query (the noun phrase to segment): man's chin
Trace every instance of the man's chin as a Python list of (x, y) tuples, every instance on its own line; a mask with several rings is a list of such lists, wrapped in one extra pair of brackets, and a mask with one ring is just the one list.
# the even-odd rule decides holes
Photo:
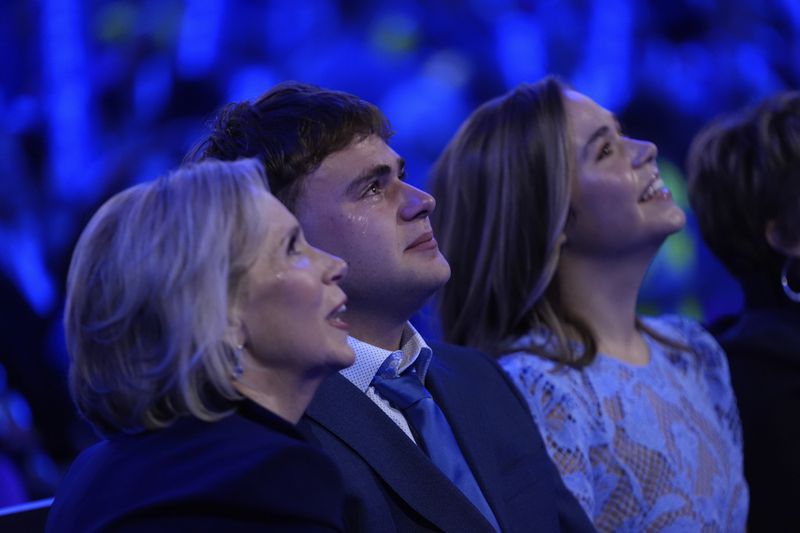
[(413, 284), (417, 285), (423, 290), (427, 289), (434, 292), (446, 284), (450, 278), (451, 274), (451, 269), (448, 262), (440, 255), (440, 260), (428, 265), (424, 268), (417, 270), (416, 277)]
[(448, 267), (446, 271), (437, 276), (430, 276), (425, 279), (417, 279), (415, 285), (415, 292), (419, 294), (420, 306), (421, 308), (425, 303), (425, 302), (444, 286), (450, 278), (450, 271)]
[(420, 269), (422, 275), (432, 278), (431, 282), (436, 283), (445, 284), (449, 279), (451, 275), (451, 269), (449, 264), (445, 257), (439, 252), (436, 258), (427, 265)]

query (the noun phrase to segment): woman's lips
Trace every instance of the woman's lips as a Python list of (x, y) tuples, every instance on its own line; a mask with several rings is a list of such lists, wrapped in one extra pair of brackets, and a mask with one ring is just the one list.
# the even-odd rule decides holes
[(341, 317), (347, 310), (346, 305), (346, 299), (330, 313), (326, 318), (329, 323), (334, 327), (344, 330), (349, 330), (349, 324), (344, 321)]

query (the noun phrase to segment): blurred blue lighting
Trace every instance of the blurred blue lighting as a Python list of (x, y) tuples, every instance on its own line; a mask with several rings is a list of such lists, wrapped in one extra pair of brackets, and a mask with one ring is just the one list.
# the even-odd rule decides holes
[(11, 421), (17, 430), (29, 432), (32, 428), (32, 415), (29, 404), (22, 395), (14, 391), (7, 391), (6, 403)]
[(385, 13), (377, 20), (372, 29), (372, 40), (379, 49), (392, 53), (402, 53), (412, 50), (417, 46), (419, 25), (416, 19), (412, 16), (406, 13), (399, 12)]
[(779, 88), (780, 84), (774, 75), (766, 61), (766, 59), (754, 45), (747, 43), (741, 43), (736, 51), (735, 56), (739, 75), (748, 82), (754, 100), (763, 98)]
[(573, 79), (575, 87), (606, 107), (614, 111), (622, 109), (630, 100), (632, 89), (631, 71), (633, 28), (633, 6), (631, 0), (609, 0), (593, 3), (588, 23), (588, 37), (584, 46), (585, 53)]
[(779, 0), (786, 13), (787, 18), (790, 22), (796, 34), (800, 31), (800, 3), (795, 0)]
[(24, 222), (17, 227), (0, 227), (0, 240), (3, 250), (14, 251), (0, 258), (0, 269), (16, 282), (17, 287), (29, 303), (32, 309), (40, 316), (44, 316), (51, 311), (55, 304), (56, 296), (56, 288), (51, 274), (47, 271), (42, 243), (37, 236), (36, 226), (26, 217)]
[(653, 85), (653, 90), (682, 111), (694, 114), (708, 112), (709, 106), (715, 104), (715, 86), (710, 83), (712, 79), (721, 77), (726, 68), (724, 63), (716, 63), (707, 49), (692, 42), (677, 46), (666, 42), (653, 42), (646, 53), (646, 68)]
[(219, 47), (220, 30), (225, 12), (223, 0), (186, 0), (185, 9), (178, 45), (177, 53), (178, 71), (184, 78), (195, 78), (207, 73), (214, 65)]
[(496, 27), (496, 53), (499, 66), (507, 88), (511, 88), (522, 82), (535, 81), (547, 73), (547, 58), (542, 33), (535, 17), (516, 12), (509, 12), (498, 20)]
[(6, 122), (9, 133), (14, 134), (23, 132), (33, 128), (42, 119), (41, 110), (37, 101), (32, 95), (20, 95), (13, 101), (9, 103), (8, 108), (3, 111), (8, 114), (6, 118)]
[(80, 197), (86, 194), (92, 187), (91, 179), (84, 171), (91, 150), (90, 105), (91, 96), (85, 50), (81, 32), (82, 20), (80, 9), (83, 3), (78, 0), (43, 0), (41, 13), (42, 29), (41, 38), (46, 107), (49, 120), (50, 164), (51, 168), (50, 179), (54, 193), (65, 199)]
[(227, 89), (227, 101), (231, 102), (246, 101), (255, 99), (271, 87), (281, 81), (278, 75), (269, 68), (261, 65), (250, 65), (238, 69), (232, 76)]
[(337, 24), (339, 11), (331, 0), (306, 0), (293, 2), (272, 1), (268, 3), (264, 31), (263, 35), (272, 51), (276, 53), (286, 53), (299, 46), (311, 44), (336, 28)]
[(443, 146), (456, 130), (460, 121), (466, 116), (467, 110), (463, 95), (459, 89), (443, 80), (423, 75), (397, 84), (389, 90), (379, 105), (391, 121), (396, 134), (397, 141), (406, 145), (412, 145), (418, 150), (422, 147)]
[(474, 69), (469, 57), (463, 54), (456, 49), (445, 49), (434, 54), (425, 62), (423, 69), (425, 76), (441, 80), (454, 87), (463, 87), (469, 82), (474, 73)]
[(156, 56), (143, 63), (136, 75), (134, 86), (134, 112), (141, 119), (148, 119), (156, 117), (167, 105), (172, 91), (172, 72), (168, 59), (163, 56)]

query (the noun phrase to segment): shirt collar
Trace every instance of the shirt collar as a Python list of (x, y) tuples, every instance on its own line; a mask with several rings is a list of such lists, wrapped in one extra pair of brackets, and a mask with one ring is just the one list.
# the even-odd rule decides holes
[(398, 369), (400, 373), (415, 364), (420, 379), (424, 382), (431, 361), (432, 351), (420, 334), (408, 321), (401, 337), (401, 348), (393, 352), (375, 346), (348, 336), (348, 342), (355, 354), (355, 361), (353, 365), (340, 371), (340, 374), (363, 392), (366, 391), (384, 361), (391, 356), (400, 357), (402, 361)]

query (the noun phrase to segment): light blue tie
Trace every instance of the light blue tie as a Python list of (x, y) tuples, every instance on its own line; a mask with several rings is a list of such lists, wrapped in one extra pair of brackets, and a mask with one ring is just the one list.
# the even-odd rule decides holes
[(498, 531), (501, 531), (493, 513), (482, 493), (460, 449), (450, 426), (443, 413), (420, 380), (415, 368), (410, 368), (398, 376), (395, 366), (391, 364), (392, 355), (381, 366), (372, 383), (376, 391), (394, 407), (403, 412), (407, 420), (422, 441), (422, 448), (433, 462), (464, 494)]

